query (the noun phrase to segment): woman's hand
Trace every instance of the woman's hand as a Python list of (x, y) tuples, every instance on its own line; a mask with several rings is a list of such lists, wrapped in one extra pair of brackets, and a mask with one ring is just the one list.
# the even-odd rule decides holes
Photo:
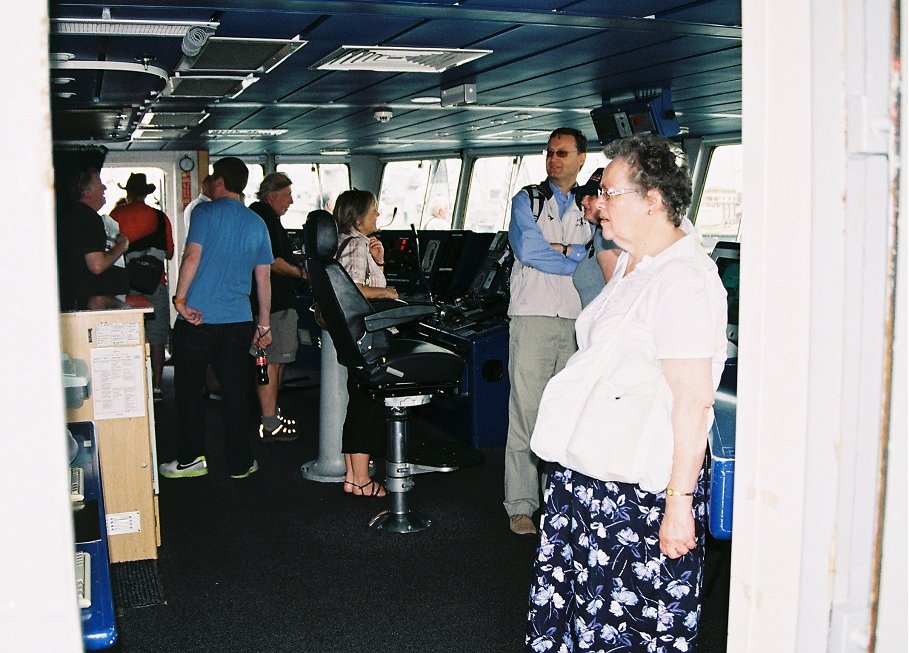
[(369, 238), (369, 253), (378, 265), (383, 266), (384, 264), (384, 246), (378, 237), (373, 236)]
[(395, 288), (393, 287), (386, 287), (385, 290), (387, 294), (387, 298), (392, 299), (398, 299), (398, 294)]
[(666, 497), (666, 506), (660, 527), (659, 534), (660, 549), (669, 559), (676, 559), (686, 554), (696, 547), (694, 518), (692, 511), (692, 498), (685, 496)]

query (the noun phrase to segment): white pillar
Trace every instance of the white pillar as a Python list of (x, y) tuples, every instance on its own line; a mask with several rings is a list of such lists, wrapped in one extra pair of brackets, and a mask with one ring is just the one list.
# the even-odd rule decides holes
[(0, 194), (4, 199), (9, 239), (0, 260), (0, 301), (5, 319), (5, 363), (0, 379), (0, 429), (4, 464), (0, 480), (0, 529), (4, 561), (0, 565), (0, 651), (82, 651), (80, 617), (76, 601), (74, 563), (74, 539), (68, 477), (68, 461), (59, 337), (55, 221), (51, 151), (47, 42), (48, 15), (46, 2), (25, 2), (10, 8), (0, 28), (0, 58), (10, 63), (5, 82), (8, 89), (0, 135), (7, 157), (0, 180)]
[[(891, 3), (861, 0), (772, 2), (743, 0), (743, 93), (744, 197), (735, 498), (730, 589), (729, 651), (869, 651), (872, 627), (880, 506), (885, 527), (905, 518), (905, 491), (895, 504), (885, 495), (880, 468), (883, 442), (905, 444), (905, 435), (886, 420), (901, 413), (905, 424), (905, 396), (892, 398), (898, 407), (888, 410), (890, 353), (888, 332), (891, 244), (894, 222), (894, 126), (891, 118), (892, 82), (897, 70), (892, 59)], [(905, 543), (902, 539), (902, 594), (905, 607)]]

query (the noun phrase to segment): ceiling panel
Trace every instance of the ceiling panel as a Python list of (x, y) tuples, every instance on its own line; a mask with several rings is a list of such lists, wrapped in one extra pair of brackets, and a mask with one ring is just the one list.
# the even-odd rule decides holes
[[(613, 96), (658, 86), (672, 89), (682, 125), (693, 134), (725, 133), (741, 129), (741, 9), (738, 0), (653, 0), (630, 3), (624, 0), (463, 0), (455, 6), (450, 0), (396, 1), (254, 0), (195, 0), (189, 9), (179, 0), (137, 1), (120, 6), (102, 2), (51, 2), (51, 18), (102, 18), (107, 6), (112, 20), (182, 20), (217, 23), (216, 38), (299, 39), (307, 43), (271, 71), (254, 73), (258, 80), (236, 97), (168, 97), (163, 78), (172, 77), (184, 59), (180, 38), (50, 35), (50, 52), (69, 52), (82, 68), (76, 71), (54, 68), (51, 77), (68, 76), (74, 81), (51, 87), (55, 140), (70, 142), (104, 142), (114, 149), (207, 149), (218, 152), (317, 154), (323, 148), (342, 144), (353, 153), (447, 151), (512, 143), (541, 142), (539, 134), (560, 125), (573, 126), (594, 137), (589, 111)], [(343, 45), (491, 49), (491, 54), (440, 74), (312, 70), (313, 64)], [(175, 138), (131, 140), (145, 112), (210, 112), (208, 120)], [(409, 102), (416, 96), (438, 96), (441, 87), (476, 83), (477, 103), (459, 107), (421, 106)], [(208, 129), (288, 129), (284, 136), (244, 139), (208, 138)], [(117, 137), (105, 136), (111, 112), (121, 115), (126, 106), (131, 119)], [(384, 125), (372, 118), (375, 107), (389, 105), (394, 117)], [(143, 71), (111, 69), (111, 64), (147, 68)], [(183, 77), (202, 77), (202, 73), (185, 69)], [(187, 85), (205, 85), (201, 80), (185, 80)]]

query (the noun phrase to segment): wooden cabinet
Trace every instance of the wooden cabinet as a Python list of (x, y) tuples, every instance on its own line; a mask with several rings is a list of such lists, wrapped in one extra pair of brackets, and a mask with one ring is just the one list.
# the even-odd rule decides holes
[(67, 422), (92, 421), (96, 427), (111, 563), (156, 558), (160, 539), (157, 495), (153, 412), (150, 397), (150, 363), (144, 328), (144, 317), (151, 309), (126, 309), (61, 313), (61, 350), (88, 372), (87, 394), (76, 407), (68, 401)]

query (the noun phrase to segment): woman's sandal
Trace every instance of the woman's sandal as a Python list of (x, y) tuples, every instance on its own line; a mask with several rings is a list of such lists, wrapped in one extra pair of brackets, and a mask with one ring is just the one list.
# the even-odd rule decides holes
[[(345, 483), (349, 483), (353, 487), (360, 489), (359, 493), (351, 491), (354, 496), (384, 497), (387, 494), (383, 485), (373, 480), (371, 480), (361, 485), (357, 485), (351, 482), (345, 481)], [(368, 492), (364, 491), (367, 487), (371, 490)]]

